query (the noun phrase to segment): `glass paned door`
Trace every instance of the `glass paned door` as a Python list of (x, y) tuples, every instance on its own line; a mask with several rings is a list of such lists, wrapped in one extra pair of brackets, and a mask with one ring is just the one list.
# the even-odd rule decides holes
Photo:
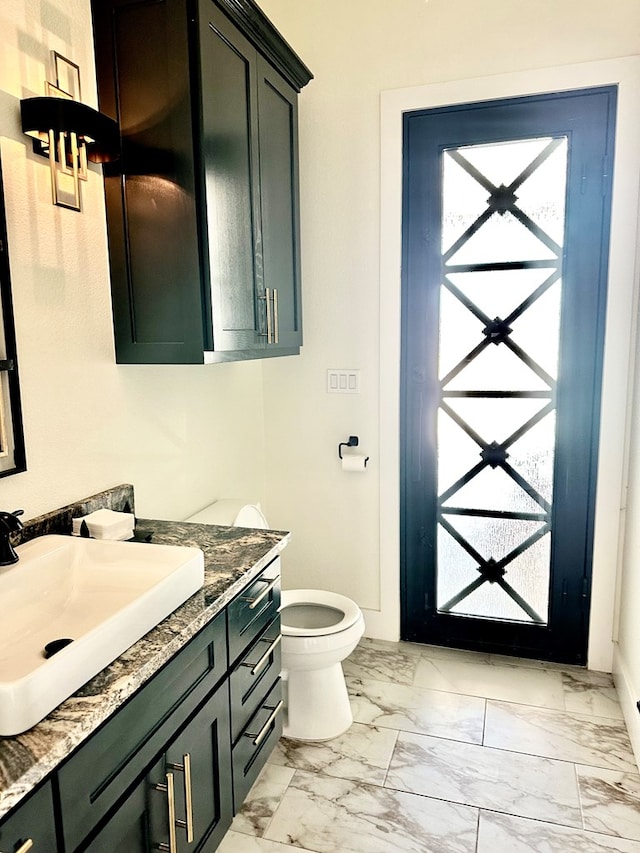
[(615, 89), (605, 88), (409, 113), (405, 118), (403, 240), (402, 483), (402, 637), (414, 640), (581, 662), (586, 652), (601, 364), (603, 341), (608, 222)]
[[(548, 624), (553, 465), (555, 452), (555, 405), (558, 362), (568, 140), (566, 136), (508, 141), (445, 149), (442, 153), (442, 261), (438, 358), (440, 397), (437, 437), (438, 524), (437, 553), (437, 607), (439, 612)], [(470, 556), (474, 567), (471, 576), (459, 553), (460, 549)], [(510, 425), (505, 436), (502, 426), (506, 420)]]

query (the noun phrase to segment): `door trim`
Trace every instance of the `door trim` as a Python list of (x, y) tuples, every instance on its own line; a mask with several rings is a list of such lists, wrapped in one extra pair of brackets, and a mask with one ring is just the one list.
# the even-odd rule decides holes
[(634, 281), (639, 194), (638, 181), (638, 153), (640, 149), (640, 119), (635, 106), (640, 95), (640, 56), (387, 91), (381, 94), (381, 224), (380, 321), (380, 594), (383, 610), (366, 612), (368, 634), (397, 641), (400, 631), (400, 534), (399, 521), (400, 489), (399, 468), (400, 342), (402, 167), (402, 118), (403, 112), (453, 104), (607, 85), (618, 84), (618, 97), (609, 274), (609, 300), (605, 336), (601, 428), (601, 450), (599, 463), (594, 543), (592, 603), (589, 636), (589, 667), (610, 671), (613, 651), (615, 587), (621, 526), (620, 506), (626, 484), (627, 426), (622, 411), (628, 417), (630, 366), (629, 356), (634, 338), (632, 323), (637, 298)]

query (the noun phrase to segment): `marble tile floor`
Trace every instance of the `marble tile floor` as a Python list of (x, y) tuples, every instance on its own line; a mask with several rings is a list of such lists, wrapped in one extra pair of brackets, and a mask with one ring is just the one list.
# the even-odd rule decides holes
[(344, 665), (355, 721), (347, 733), (326, 743), (306, 743), (282, 738), (222, 843), (220, 853), (434, 853), (594, 853), (602, 851), (640, 853), (640, 777), (610, 675), (560, 665), (400, 643), (363, 640)]

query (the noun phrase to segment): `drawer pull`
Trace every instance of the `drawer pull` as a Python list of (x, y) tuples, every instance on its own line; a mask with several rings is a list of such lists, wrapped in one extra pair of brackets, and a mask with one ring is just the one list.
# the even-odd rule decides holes
[(153, 789), (167, 793), (168, 818), (169, 844), (162, 842), (156, 845), (155, 848), (166, 853), (177, 853), (176, 828), (175, 803), (174, 784), (174, 778), (172, 773), (165, 773), (166, 784), (157, 784), (153, 785)]
[(278, 345), (279, 341), (279, 328), (278, 305), (278, 291), (274, 287), (272, 296), (273, 306), (273, 343)]
[(284, 701), (281, 699), (275, 707), (269, 706), (262, 706), (266, 710), (271, 710), (272, 712), (258, 734), (246, 732), (245, 736), (254, 739), (253, 745), (257, 747), (266, 737), (271, 726), (275, 719), (282, 709), (284, 705)]
[(271, 654), (280, 643), (282, 639), (282, 635), (280, 634), (274, 639), (264, 638), (259, 642), (266, 642), (271, 643), (269, 647), (258, 661), (254, 664), (247, 662), (242, 662), (242, 666), (251, 668), (251, 675), (255, 675), (262, 669), (269, 659)]
[(14, 853), (26, 853), (33, 848), (34, 842), (30, 838), (25, 841), (22, 844)]
[(184, 789), (186, 820), (177, 819), (176, 824), (180, 829), (185, 829), (187, 842), (192, 844), (194, 837), (193, 804), (192, 791), (191, 758), (189, 752), (183, 755), (183, 764), (171, 763), (168, 762), (166, 766), (171, 769), (184, 773)]
[(249, 609), (255, 609), (280, 581), (280, 577), (278, 576), (273, 579), (258, 579), (260, 582), (268, 584), (256, 598), (242, 598), (242, 600), (249, 603)]

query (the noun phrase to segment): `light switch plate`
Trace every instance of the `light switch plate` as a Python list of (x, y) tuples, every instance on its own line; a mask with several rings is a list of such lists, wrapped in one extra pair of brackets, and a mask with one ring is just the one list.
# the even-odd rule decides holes
[(360, 370), (352, 369), (327, 369), (327, 393), (356, 394), (360, 394)]

